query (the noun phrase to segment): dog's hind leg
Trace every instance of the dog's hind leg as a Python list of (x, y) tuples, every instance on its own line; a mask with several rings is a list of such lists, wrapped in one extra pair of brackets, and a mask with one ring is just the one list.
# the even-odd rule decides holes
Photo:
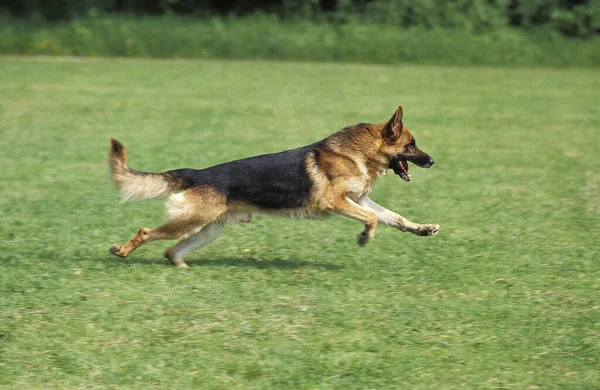
[(187, 268), (188, 266), (183, 259), (186, 254), (194, 250), (209, 244), (215, 240), (222, 230), (225, 223), (224, 219), (223, 221), (215, 222), (207, 225), (198, 232), (178, 242), (177, 244), (170, 248), (165, 252), (165, 256), (174, 266)]
[(358, 204), (375, 212), (379, 222), (387, 226), (393, 227), (404, 232), (410, 232), (417, 235), (424, 236), (429, 236), (437, 234), (440, 228), (439, 224), (421, 224), (415, 223), (381, 206), (365, 195), (358, 200)]
[(114, 244), (109, 250), (114, 255), (125, 258), (141, 246), (156, 240), (186, 238), (197, 233), (206, 226), (220, 220), (221, 216), (227, 211), (225, 196), (214, 189), (209, 187), (194, 187), (183, 192), (171, 195), (167, 203), (167, 223), (155, 229), (141, 228), (136, 235), (123, 246)]
[(198, 225), (189, 223), (182, 224), (177, 222), (167, 222), (167, 223), (157, 228), (153, 229), (142, 227), (135, 236), (122, 246), (114, 244), (109, 248), (109, 252), (119, 257), (126, 258), (134, 251), (143, 245), (156, 240), (167, 239), (177, 239), (195, 232), (199, 229)]

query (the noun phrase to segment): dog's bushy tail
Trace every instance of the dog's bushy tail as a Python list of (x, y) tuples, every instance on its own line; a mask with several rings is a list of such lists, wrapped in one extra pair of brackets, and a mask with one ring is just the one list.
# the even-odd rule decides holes
[(124, 146), (118, 141), (111, 138), (110, 142), (109, 165), (112, 183), (119, 189), (123, 201), (134, 200), (141, 200), (159, 198), (186, 187), (182, 180), (174, 178), (168, 173), (155, 173), (139, 172), (128, 167), (127, 162), (127, 152)]

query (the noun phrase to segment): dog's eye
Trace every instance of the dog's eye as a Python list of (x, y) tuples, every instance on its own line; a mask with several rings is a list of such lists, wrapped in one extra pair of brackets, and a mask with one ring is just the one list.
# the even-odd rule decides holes
[(416, 144), (414, 139), (412, 140), (405, 146), (410, 147), (414, 147)]

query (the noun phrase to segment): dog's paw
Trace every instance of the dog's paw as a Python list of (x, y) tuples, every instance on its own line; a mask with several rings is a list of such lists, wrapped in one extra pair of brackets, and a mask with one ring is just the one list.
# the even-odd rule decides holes
[(241, 223), (250, 223), (252, 220), (252, 216), (251, 214), (247, 214), (247, 215), (242, 216), (239, 221)]
[(179, 258), (172, 254), (171, 254), (170, 250), (166, 250), (168, 251), (165, 251), (164, 256), (174, 267), (181, 268), (189, 268), (189, 267), (182, 258)]
[(362, 247), (366, 245), (371, 239), (371, 238), (367, 232), (364, 231), (357, 235), (357, 242), (360, 247)]
[(440, 225), (436, 224), (428, 224), (424, 225), (420, 225), (419, 229), (416, 233), (417, 235), (422, 236), (431, 236), (435, 235), (439, 232), (440, 228)]
[(121, 248), (119, 245), (115, 244), (113, 244), (109, 249), (109, 253), (122, 258), (126, 257), (121, 253)]

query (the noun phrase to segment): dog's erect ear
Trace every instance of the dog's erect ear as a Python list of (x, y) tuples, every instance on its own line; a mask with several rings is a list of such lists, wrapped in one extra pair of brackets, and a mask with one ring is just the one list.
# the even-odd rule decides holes
[(383, 131), (383, 138), (388, 140), (393, 141), (397, 140), (400, 136), (402, 131), (403, 125), (402, 120), (403, 114), (403, 110), (400, 105), (390, 120), (386, 125)]

